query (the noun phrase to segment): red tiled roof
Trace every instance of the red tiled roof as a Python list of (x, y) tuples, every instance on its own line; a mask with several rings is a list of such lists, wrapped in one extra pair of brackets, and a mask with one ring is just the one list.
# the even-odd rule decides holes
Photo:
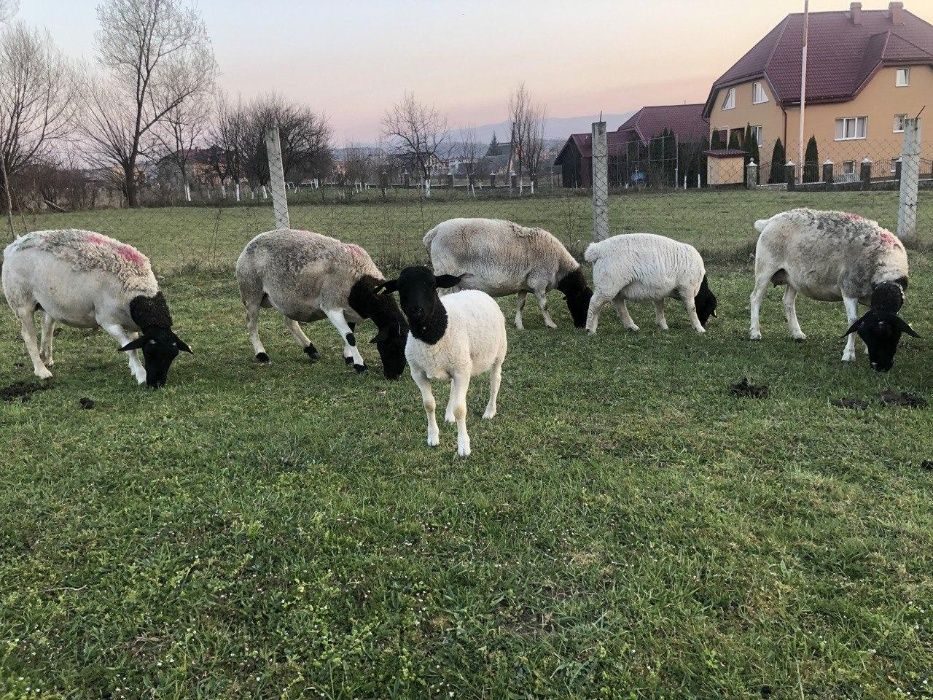
[(643, 107), (618, 128), (618, 132), (634, 132), (641, 141), (645, 144), (669, 128), (681, 142), (705, 142), (708, 138), (709, 125), (703, 113), (704, 104), (685, 104), (683, 105), (653, 106)]
[[(564, 154), (571, 142), (576, 146), (583, 158), (592, 158), (592, 137), (591, 133), (577, 133), (571, 135), (555, 159), (554, 164), (561, 165)], [(625, 144), (629, 141), (625, 138), (625, 134), (621, 134), (617, 131), (607, 131), (607, 143), (609, 155), (614, 156), (621, 155), (624, 151)]]
[[(810, 13), (808, 39), (807, 102), (841, 102), (853, 99), (882, 65), (933, 65), (933, 26), (901, 7), (899, 3), (892, 3), (888, 10), (860, 10), (854, 20), (851, 10)], [(713, 84), (703, 113), (708, 117), (719, 89), (761, 77), (768, 82), (778, 102), (783, 106), (799, 104), (803, 15), (798, 13), (789, 15), (743, 56)]]
[(747, 155), (746, 151), (735, 149), (726, 148), (724, 149), (712, 149), (703, 151), (704, 154), (711, 157), (720, 158), (743, 157)]

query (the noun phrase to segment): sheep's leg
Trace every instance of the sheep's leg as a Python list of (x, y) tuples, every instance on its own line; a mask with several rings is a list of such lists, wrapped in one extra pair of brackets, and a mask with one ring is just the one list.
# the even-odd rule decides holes
[[(120, 325), (116, 323), (112, 323), (102, 322), (98, 319), (99, 324), (111, 337), (115, 339), (121, 348), (135, 339), (135, 333), (129, 333)], [(143, 384), (146, 380), (146, 371), (144, 367), (140, 362), (136, 351), (132, 350), (127, 352), (129, 366), (131, 372), (138, 383)]]
[(245, 303), (246, 315), (246, 325), (250, 342), (254, 352), (254, 356), (257, 361), (263, 363), (269, 363), (270, 359), (265, 349), (259, 336), (258, 327), (258, 320), (260, 308), (260, 303), (257, 299), (256, 303)]
[[(849, 328), (858, 318), (858, 299), (844, 296), (843, 301), (845, 307)], [(847, 362), (854, 362), (856, 358), (855, 343), (856, 333), (850, 333), (846, 339), (846, 345), (842, 357), (842, 361)]]
[(668, 330), (668, 325), (667, 325), (664, 307), (664, 298), (654, 301), (656, 323), (661, 330)]
[(515, 325), (518, 330), (524, 330), (522, 313), (526, 301), (527, 293), (526, 291), (519, 291), (516, 296), (516, 302), (517, 300), (516, 308)]
[(53, 340), (56, 322), (47, 312), (43, 316), (40, 346), (40, 353), (47, 367), (54, 367), (53, 348)]
[(801, 341), (807, 340), (801, 328), (796, 313), (795, 302), (797, 294), (797, 289), (788, 284), (783, 295), (783, 300), (785, 316), (791, 336), (794, 340)]
[(53, 376), (43, 362), (37, 341), (35, 324), (34, 319), (34, 307), (30, 306), (29, 308), (20, 308), (16, 310), (16, 314), (20, 321), (21, 325), (21, 335), (24, 341), (28, 355), (33, 364), (34, 374), (41, 379), (48, 379)]
[(466, 419), (467, 409), (466, 398), (470, 380), (470, 375), (465, 371), (452, 375), (451, 392), (451, 401), (453, 405), (453, 414), (457, 424), (458, 456), (465, 457), (470, 455), (470, 441), (466, 425)]
[(332, 309), (325, 311), (328, 318), (340, 334), (349, 350), (353, 363), (354, 369), (359, 373), (363, 372), (367, 369), (365, 363), (357, 348), (355, 336), (352, 329), (346, 320), (341, 309)]
[(483, 419), (491, 419), (497, 414), (497, 397), (501, 382), (502, 358), (495, 363), (490, 372), (490, 388), (489, 399), (483, 415)]
[(760, 310), (761, 304), (767, 292), (767, 286), (771, 279), (771, 274), (759, 274), (756, 278), (755, 286), (750, 297), (750, 340), (761, 340), (761, 335), (759, 321)]
[(303, 331), (297, 321), (284, 317), (284, 324), (286, 328), (291, 334), (296, 342), (308, 356), (313, 363), (321, 356), (313, 344)]
[[(343, 350), (342, 351), (345, 364), (349, 365), (354, 363), (354, 360), (351, 346), (347, 343), (345, 338)], [(353, 333), (355, 338), (355, 323), (348, 322), (347, 326), (348, 325)]]
[(691, 290), (680, 288), (678, 292), (683, 302), (690, 321), (694, 329), (698, 333), (706, 333), (705, 329), (700, 321), (696, 312), (695, 299), (695, 294), (691, 294)]
[(587, 317), (586, 328), (590, 334), (595, 334), (597, 330), (599, 320), (599, 316), (603, 307), (610, 301), (610, 298), (601, 294), (597, 289), (592, 295), (588, 309)]
[(425, 373), (419, 368), (413, 365), (410, 368), (412, 377), (421, 392), (423, 405), (427, 417), (428, 431), (427, 442), (428, 446), (437, 446), (439, 443), (439, 430), (436, 419), (435, 413), (436, 403), (432, 392), (431, 385), (427, 378)]
[(639, 327), (635, 324), (628, 311), (625, 298), (618, 294), (612, 301), (618, 316), (625, 328), (634, 332), (639, 331)]

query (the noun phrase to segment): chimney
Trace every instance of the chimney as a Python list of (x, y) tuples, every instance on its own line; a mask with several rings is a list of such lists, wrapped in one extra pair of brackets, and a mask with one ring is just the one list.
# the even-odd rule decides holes
[(904, 14), (904, 7), (903, 2), (889, 2), (889, 16), (893, 25), (903, 25), (905, 21)]
[(853, 24), (857, 25), (861, 25), (862, 23), (861, 13), (862, 9), (862, 2), (851, 2), (850, 7), (850, 17)]

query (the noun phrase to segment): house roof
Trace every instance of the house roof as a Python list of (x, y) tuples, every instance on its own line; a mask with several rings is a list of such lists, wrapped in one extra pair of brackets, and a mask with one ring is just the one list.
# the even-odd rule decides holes
[[(563, 157), (570, 147), (572, 143), (580, 153), (583, 158), (592, 158), (592, 135), (589, 133), (577, 133), (571, 135), (559, 152), (554, 161), (554, 165), (561, 165), (563, 161)], [(625, 144), (628, 142), (627, 135), (618, 131), (608, 131), (607, 136), (608, 155), (615, 156), (621, 155), (624, 151)]]
[(668, 128), (683, 142), (706, 141), (708, 137), (708, 122), (704, 115), (704, 104), (684, 104), (682, 105), (652, 106), (643, 107), (618, 128), (619, 133), (629, 132), (637, 137), (645, 144)]
[(724, 149), (712, 149), (703, 151), (704, 154), (710, 157), (719, 158), (745, 157), (747, 155), (746, 151), (739, 149), (734, 149), (726, 148)]
[[(810, 13), (808, 34), (807, 101), (814, 103), (844, 102), (854, 98), (883, 65), (933, 65), (933, 26), (906, 10), (901, 2), (892, 2), (887, 10), (861, 10), (860, 3), (852, 3), (850, 10)], [(718, 91), (723, 88), (759, 78), (767, 81), (778, 103), (784, 106), (799, 104), (802, 44), (804, 17), (801, 12), (786, 17), (718, 79), (714, 82), (705, 106), (704, 115), (709, 116)]]

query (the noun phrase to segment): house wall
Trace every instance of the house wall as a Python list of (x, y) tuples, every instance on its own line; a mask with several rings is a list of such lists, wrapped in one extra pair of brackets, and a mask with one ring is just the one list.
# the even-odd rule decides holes
[[(844, 103), (807, 105), (805, 116), (804, 146), (811, 135), (816, 136), (820, 163), (830, 158), (835, 164), (836, 173), (841, 174), (843, 161), (855, 161), (856, 173), (860, 161), (868, 156), (875, 164), (873, 176), (888, 175), (893, 162), (901, 153), (903, 134), (893, 132), (895, 114), (916, 115), (933, 94), (933, 69), (929, 66), (911, 66), (910, 86), (901, 88), (895, 86), (896, 67), (881, 68), (855, 99)], [(710, 117), (711, 129), (744, 129), (747, 124), (763, 126), (761, 153), (762, 159), (770, 159), (775, 140), (780, 137), (785, 144), (788, 160), (798, 161), (798, 129), (799, 107), (787, 107), (786, 138), (783, 111), (776, 103), (766, 80), (762, 80), (769, 102), (757, 105), (752, 104), (752, 81), (736, 86), (736, 107), (730, 111), (721, 109), (726, 90), (719, 90)], [(866, 139), (835, 141), (835, 122), (839, 117), (868, 117)], [(928, 173), (933, 155), (933, 119), (921, 119), (922, 156), (925, 160), (922, 169)]]

